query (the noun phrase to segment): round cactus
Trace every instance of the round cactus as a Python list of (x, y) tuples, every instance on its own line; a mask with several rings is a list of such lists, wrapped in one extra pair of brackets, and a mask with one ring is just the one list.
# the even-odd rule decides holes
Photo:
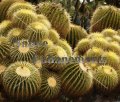
[(7, 18), (11, 19), (14, 13), (18, 11), (19, 10), (23, 9), (27, 9), (30, 10), (35, 11), (35, 7), (31, 4), (26, 2), (15, 2), (17, 3), (13, 3), (10, 7), (7, 12)]
[(40, 59), (36, 59), (36, 61), (34, 63), (35, 67), (39, 69), (40, 71), (42, 68), (42, 63)]
[(120, 47), (118, 42), (111, 42), (109, 45), (108, 50), (115, 52), (117, 55), (120, 55)]
[(5, 64), (1, 62), (0, 65), (0, 86), (2, 84), (3, 80), (3, 74), (4, 72), (7, 68)]
[(103, 53), (102, 57), (106, 58), (105, 59), (105, 63), (103, 63), (111, 66), (116, 69), (119, 67), (120, 60), (119, 56), (115, 53), (111, 51), (105, 51), (107, 52)]
[(110, 29), (106, 28), (108, 29), (104, 29), (101, 33), (106, 37), (114, 37), (112, 36), (117, 35), (117, 31), (114, 30), (109, 28)]
[(47, 54), (48, 49), (52, 47), (54, 45), (52, 41), (48, 39), (44, 39), (44, 41), (43, 39), (40, 46), (38, 46), (37, 52), (38, 56), (45, 56), (46, 52)]
[(61, 87), (61, 81), (59, 77), (59, 76), (54, 73), (45, 71), (45, 72), (42, 73), (42, 78), (41, 76), (42, 80), (42, 81), (39, 93), (39, 97), (43, 100), (45, 101), (46, 100), (50, 100), (48, 101), (52, 100), (52, 99), (57, 97), (60, 91)]
[(103, 34), (102, 34), (98, 32), (93, 32), (95, 33), (90, 33), (87, 37), (87, 38), (92, 39), (104, 37)]
[[(0, 22), (6, 19), (6, 15), (8, 10), (11, 5), (17, 1), (19, 2), (21, 1), (15, 0), (3, 0), (5, 1), (1, 1), (0, 4)], [(24, 0), (22, 0), (22, 1), (23, 1)]]
[(23, 30), (19, 28), (14, 28), (9, 31), (7, 36), (9, 41), (12, 43), (15, 43), (25, 37), (24, 36), (23, 33), (22, 35)]
[(35, 42), (33, 43), (37, 42), (41, 42), (43, 39), (47, 39), (49, 35), (49, 31), (46, 27), (46, 26), (41, 23), (37, 22), (35, 22), (31, 23), (25, 30), (25, 33), (24, 33), (27, 37), (30, 42)]
[(1, 61), (8, 57), (10, 53), (10, 44), (7, 38), (1, 36), (0, 39), (0, 61)]
[(66, 63), (66, 61), (64, 61), (64, 58), (66, 60), (67, 56), (68, 57), (66, 52), (62, 47), (54, 45), (55, 46), (53, 46), (50, 48), (48, 50), (45, 56), (45, 61), (47, 62), (43, 63), (43, 66), (49, 70), (56, 71), (62, 71), (63, 70)]
[(46, 19), (42, 19), (38, 21), (43, 24), (49, 29), (51, 29), (51, 23)]
[(105, 37), (105, 38), (108, 42), (112, 42), (113, 41), (112, 37)]
[(3, 76), (5, 71), (7, 68), (11, 63), (11, 62), (10, 58), (5, 58), (5, 59), (0, 61), (0, 85), (2, 85), (3, 80)]
[(99, 62), (101, 57), (102, 57), (102, 55), (104, 52), (101, 48), (93, 47), (92, 48), (88, 50), (85, 54), (86, 59), (87, 58), (90, 58), (90, 62), (91, 62), (95, 63), (93, 62), (101, 63)]
[(27, 62), (18, 62), (11, 64), (5, 71), (3, 77), (3, 84), (5, 92), (7, 93), (10, 98), (13, 98), (13, 100), (27, 100), (31, 98), (37, 94), (40, 88), (41, 84), (41, 79), (40, 74), (38, 70), (38, 69), (35, 68), (35, 66)]
[(95, 47), (93, 47), (87, 51), (85, 55), (87, 57), (98, 57), (102, 56), (103, 52), (104, 53), (103, 49)]
[(107, 40), (104, 38), (96, 38), (92, 40), (91, 41), (91, 46), (92, 46), (104, 49), (105, 51), (107, 49), (109, 44)]
[(73, 24), (71, 24), (70, 27), (70, 31), (67, 35), (66, 39), (73, 49), (75, 47), (79, 40), (81, 40), (83, 38), (87, 37), (88, 34), (87, 33), (84, 28), (81, 27)]
[(63, 48), (66, 52), (68, 56), (72, 56), (72, 49), (69, 44), (68, 44), (66, 40), (60, 39), (61, 40), (57, 40), (59, 41), (55, 44)]
[(18, 61), (24, 61), (33, 62), (33, 58), (34, 58), (36, 53), (36, 49), (35, 46), (31, 45), (33, 44), (31, 43), (26, 40), (22, 40), (20, 41), (16, 43), (15, 43), (13, 47), (11, 47), (10, 54), (10, 56), (13, 62)]
[(49, 32), (49, 39), (53, 41), (53, 43), (57, 43), (60, 38), (60, 37), (56, 30), (54, 29), (50, 29)]
[(100, 91), (104, 93), (108, 93), (114, 90), (116, 87), (118, 83), (118, 76), (116, 71), (111, 67), (107, 65), (102, 65), (104, 66), (99, 66), (94, 75), (95, 79), (94, 77), (95, 81), (95, 85), (98, 91)]
[(78, 43), (74, 50), (74, 52), (77, 52), (79, 56), (80, 55), (84, 55), (86, 51), (90, 48), (90, 40), (86, 38), (85, 38), (80, 41)]
[(47, 19), (47, 17), (42, 14), (38, 14), (37, 16), (39, 21), (40, 20)]
[(113, 6), (107, 5), (109, 6), (101, 6), (96, 9), (91, 20), (91, 24), (90, 31), (93, 32), (98, 32), (96, 31), (101, 32), (103, 29), (108, 28), (112, 28), (118, 30), (120, 27), (120, 10), (117, 8)]
[(92, 88), (93, 82), (93, 76), (91, 71), (86, 67), (85, 67), (83, 63), (68, 63), (64, 69), (61, 74), (62, 86), (62, 88), (63, 92), (69, 96), (76, 97), (78, 97), (85, 94), (86, 93)]
[(28, 27), (28, 23), (29, 24), (36, 21), (37, 19), (37, 15), (34, 11), (25, 9), (20, 9), (22, 10), (19, 10), (13, 14), (12, 21), (14, 26), (17, 27), (25, 29), (27, 25)]
[(113, 37), (113, 41), (115, 41), (119, 43), (120, 45), (120, 36), (118, 35), (114, 35)]
[(2, 35), (3, 36), (7, 36), (7, 35), (11, 28), (12, 30), (13, 26), (13, 25), (11, 21), (9, 20), (5, 20), (1, 22), (0, 25), (0, 37)]
[(70, 27), (70, 19), (69, 15), (65, 9), (63, 8), (62, 7), (60, 4), (58, 4), (50, 2), (45, 2), (38, 4), (38, 9), (37, 10), (38, 14), (42, 14), (46, 16), (51, 23), (54, 29), (55, 28), (56, 29), (62, 38), (66, 38), (68, 31), (69, 33)]

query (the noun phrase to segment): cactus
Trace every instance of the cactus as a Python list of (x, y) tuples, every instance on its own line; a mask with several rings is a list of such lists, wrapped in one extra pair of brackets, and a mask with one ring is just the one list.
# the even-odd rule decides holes
[[(12, 4), (15, 3), (16, 1), (21, 2), (20, 0), (19, 1), (18, 0), (5, 0), (0, 2), (0, 22), (6, 19), (7, 12), (9, 8)], [(23, 1), (23, 0), (22, 0)]]
[(18, 42), (18, 41), (23, 39), (24, 37), (23, 33), (22, 35), (23, 31), (23, 30), (19, 28), (14, 28), (10, 30), (7, 35), (8, 39), (11, 43), (15, 43)]
[(49, 101), (57, 97), (60, 91), (61, 87), (61, 81), (59, 76), (52, 72), (47, 71), (43, 71), (42, 74), (42, 78), (41, 76), (42, 81), (40, 89), (39, 94), (38, 94), (41, 99), (45, 101), (46, 99), (48, 101), (49, 99)]
[(38, 56), (45, 56), (47, 52), (49, 49), (50, 48), (54, 45), (52, 41), (48, 39), (44, 39), (44, 41), (43, 39), (40, 46), (38, 46), (37, 51)]
[(79, 41), (74, 50), (75, 53), (76, 51), (78, 55), (84, 55), (86, 51), (90, 48), (91, 48), (90, 45), (90, 40), (86, 38), (82, 39), (81, 41)]
[(10, 43), (7, 38), (0, 36), (0, 61), (2, 61), (9, 56), (10, 52)]
[(83, 39), (83, 38), (87, 37), (88, 34), (87, 33), (84, 28), (81, 27), (73, 24), (71, 24), (70, 27), (70, 31), (67, 35), (66, 39), (73, 49), (75, 47), (79, 40)]
[(117, 31), (114, 30), (109, 28), (110, 29), (104, 29), (101, 33), (106, 37), (114, 37), (112, 36), (117, 35)]
[(63, 48), (66, 52), (68, 56), (72, 56), (72, 49), (69, 44), (68, 44), (66, 40), (60, 39), (61, 40), (57, 40), (59, 41), (55, 44)]
[(28, 100), (37, 94), (40, 88), (41, 84), (41, 79), (40, 74), (38, 70), (38, 69), (35, 68), (35, 66), (27, 62), (16, 62), (12, 64), (5, 70), (3, 77), (3, 83), (4, 89), (7, 95), (14, 100)]
[(20, 40), (20, 41), (15, 43), (14, 46), (11, 47), (10, 52), (10, 56), (13, 62), (20, 61), (24, 61), (33, 62), (33, 58), (34, 58), (36, 53), (36, 49), (35, 46), (31, 45), (33, 44), (31, 43), (26, 40)]
[(108, 50), (115, 52), (117, 55), (120, 55), (120, 47), (118, 42), (111, 42), (109, 45)]
[(49, 35), (49, 31), (45, 25), (41, 23), (37, 22), (34, 22), (32, 23), (28, 26), (27, 27), (25, 30), (25, 31), (24, 35), (25, 33), (27, 37), (30, 42), (35, 42), (33, 43), (40, 42), (45, 39), (47, 39)]
[(99, 37), (101, 38), (96, 38), (91, 40), (91, 46), (94, 47), (103, 48), (101, 49), (107, 50), (108, 46), (109, 46), (109, 42), (104, 38)]
[(29, 26), (27, 25), (33, 22), (37, 21), (37, 14), (31, 10), (24, 9), (20, 9), (22, 10), (19, 10), (13, 14), (12, 21), (14, 26), (17, 27), (24, 29), (27, 27), (25, 26)]
[(52, 45), (52, 47), (48, 49), (47, 54), (46, 52), (45, 57), (46, 63), (43, 63), (43, 66), (49, 70), (51, 70), (57, 72), (61, 72), (64, 68), (65, 64), (66, 66), (66, 60), (65, 62), (63, 58), (65, 58), (65, 61), (67, 57), (68, 57), (66, 52), (62, 47), (54, 45), (53, 47)]
[(118, 83), (118, 77), (117, 72), (114, 70), (115, 69), (107, 65), (102, 65), (104, 66), (100, 66), (99, 65), (98, 70), (97, 69), (95, 75), (94, 73), (95, 79), (94, 77), (95, 81), (95, 85), (98, 91), (105, 93), (109, 93), (115, 89)]
[(1, 35), (6, 37), (8, 33), (13, 27), (13, 25), (11, 21), (9, 20), (5, 20), (1, 22), (0, 27), (0, 37)]
[(60, 37), (65, 38), (66, 38), (68, 31), (69, 33), (70, 27), (70, 19), (69, 15), (65, 9), (59, 4), (54, 3), (50, 2), (43, 2), (39, 4), (38, 5), (37, 12), (38, 14), (42, 14), (46, 16), (51, 23), (53, 27), (54, 28), (55, 28), (60, 35)]
[(107, 52), (103, 53), (102, 57), (106, 58), (105, 59), (105, 63), (102, 64), (105, 64), (110, 65), (112, 67), (116, 69), (120, 68), (119, 67), (120, 60), (118, 55), (115, 53), (111, 51), (105, 51)]
[(54, 29), (50, 29), (49, 32), (49, 39), (53, 41), (53, 43), (57, 43), (60, 38), (60, 37), (56, 30)]
[(88, 67), (85, 67), (83, 63), (68, 63), (64, 69), (61, 74), (62, 86), (62, 90), (67, 96), (76, 97), (80, 97), (80, 96), (85, 94), (86, 93), (92, 88), (93, 82), (93, 76), (91, 71), (86, 68)]
[(91, 24), (90, 31), (93, 32), (98, 32), (96, 31), (101, 32), (103, 29), (108, 28), (112, 28), (116, 30), (118, 30), (120, 27), (120, 12), (119, 8), (114, 7), (114, 6), (109, 5), (107, 6), (101, 6), (97, 8), (93, 14), (93, 16), (91, 20)]

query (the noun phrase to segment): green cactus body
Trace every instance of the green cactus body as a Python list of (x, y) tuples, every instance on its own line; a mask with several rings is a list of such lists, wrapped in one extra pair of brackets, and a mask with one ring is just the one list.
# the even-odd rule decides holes
[(0, 86), (2, 84), (3, 80), (3, 75), (4, 71), (8, 68), (6, 66), (1, 63), (0, 64)]
[(114, 35), (113, 37), (113, 41), (115, 41), (119, 43), (120, 45), (120, 36), (118, 35)]
[(38, 46), (37, 52), (38, 56), (45, 56), (49, 49), (50, 48), (54, 45), (52, 41), (48, 39), (44, 39), (44, 41), (43, 39), (40, 46)]
[(114, 30), (109, 28), (110, 29), (105, 29), (100, 33), (102, 34), (106, 37), (114, 37), (112, 36), (117, 35), (117, 31)]
[(71, 24), (70, 27), (71, 28), (69, 33), (67, 35), (66, 39), (71, 46), (72, 48), (76, 48), (75, 47), (78, 42), (79, 41), (84, 38), (87, 37), (88, 34), (87, 33), (84, 28), (81, 27), (73, 24)]
[(78, 55), (84, 55), (86, 51), (90, 48), (91, 48), (90, 45), (90, 40), (86, 38), (82, 39), (81, 41), (79, 41), (74, 50), (75, 53), (76, 51)]
[(102, 37), (103, 38), (104, 37), (101, 33), (97, 32), (93, 32), (95, 33), (91, 33), (86, 37), (90, 39), (101, 38)]
[(113, 6), (107, 5), (109, 6), (101, 6), (96, 9), (91, 20), (91, 24), (90, 31), (93, 32), (98, 32), (96, 31), (101, 32), (103, 29), (108, 28), (112, 28), (116, 30), (118, 30), (120, 27), (120, 10), (117, 8)]
[[(53, 45), (55, 46), (53, 46), (50, 48), (48, 50), (45, 56), (46, 63), (43, 63), (43, 67), (44, 65), (46, 69), (47, 67), (48, 70), (52, 70), (53, 71), (58, 72), (63, 70), (65, 65), (66, 65), (66, 58), (68, 58), (66, 51), (61, 47), (59, 46)], [(65, 58), (65, 62), (64, 60)]]
[(107, 51), (103, 53), (102, 57), (106, 58), (105, 59), (105, 63), (104, 64), (110, 65), (112, 67), (116, 69), (120, 68), (119, 67), (120, 59), (118, 55), (114, 52), (110, 51)]
[(1, 22), (0, 25), (0, 35), (3, 36), (7, 36), (8, 32), (13, 28), (13, 25), (11, 21), (9, 20), (5, 20)]
[(9, 97), (13, 99), (14, 100), (28, 100), (37, 94), (40, 88), (41, 84), (41, 79), (40, 74), (38, 70), (38, 69), (35, 68), (35, 66), (27, 62), (16, 62), (12, 64), (5, 70), (3, 77), (3, 84), (5, 92), (9, 95)]
[(47, 18), (47, 17), (42, 14), (38, 14), (37, 16), (38, 20), (48, 19)]
[[(100, 58), (101, 58), (103, 53), (104, 53), (103, 49), (95, 47), (92, 47), (92, 48), (88, 50), (85, 54), (85, 58), (90, 58), (90, 62), (94, 63), (95, 62), (100, 63), (99, 60), (100, 62)], [(89, 63), (89, 62), (88, 61), (88, 63)]]
[(38, 22), (34, 22), (32, 23), (25, 29), (25, 33), (29, 41), (32, 42), (37, 43), (35, 42), (40, 42), (45, 39), (47, 39), (49, 35), (49, 31), (47, 27), (43, 24)]
[(0, 39), (0, 61), (1, 61), (8, 57), (10, 53), (10, 43), (7, 38), (1, 36)]
[(85, 94), (86, 93), (92, 88), (93, 82), (93, 76), (91, 71), (86, 68), (83, 64), (84, 63), (68, 63), (62, 72), (61, 76), (62, 84), (62, 90), (66, 95), (74, 97), (78, 97)]
[(24, 37), (23, 33), (22, 35), (23, 31), (23, 30), (19, 28), (14, 28), (9, 31), (7, 36), (9, 41), (12, 43), (14, 43), (18, 42), (18, 41), (23, 39)]
[(94, 75), (95, 76), (94, 80), (95, 78), (95, 85), (98, 91), (105, 93), (108, 93), (114, 90), (116, 87), (118, 83), (118, 76), (116, 71), (111, 67), (107, 65), (102, 65), (104, 66), (99, 66)]
[(66, 52), (68, 56), (72, 56), (72, 49), (69, 44), (68, 44), (66, 40), (60, 39), (61, 40), (57, 40), (59, 41), (55, 44), (63, 48)]
[(70, 27), (70, 19), (69, 15), (65, 9), (63, 8), (61, 8), (63, 7), (59, 4), (48, 2), (45, 2), (38, 4), (38, 9), (37, 10), (38, 14), (42, 14), (46, 16), (51, 23), (53, 27), (54, 28), (55, 28), (60, 35), (60, 37), (65, 38), (66, 38), (68, 31), (69, 33)]
[(37, 21), (37, 15), (34, 11), (25, 9), (20, 9), (22, 10), (19, 10), (13, 14), (12, 21), (14, 26), (17, 27), (24, 29), (31, 23)]
[(59, 76), (52, 72), (51, 72), (46, 71), (42, 72), (42, 78), (41, 76), (42, 80), (42, 81), (39, 93), (39, 97), (43, 100), (45, 101), (46, 99), (47, 101), (50, 100), (48, 101), (52, 100), (52, 99), (57, 97), (60, 91), (61, 87), (61, 81)]
[(12, 4), (8, 10), (7, 13), (7, 18), (11, 19), (14, 13), (18, 11), (18, 10), (25, 9), (35, 11), (35, 7), (31, 4), (26, 2), (17, 2), (13, 4)]
[(22, 40), (14, 44), (14, 46), (12, 46), (10, 52), (10, 56), (13, 62), (18, 61), (24, 61), (33, 62), (34, 58), (35, 58), (36, 50), (35, 46), (31, 45), (33, 44), (31, 43), (26, 40)]
[(111, 42), (109, 45), (108, 49), (111, 51), (115, 52), (117, 55), (120, 55), (120, 47), (118, 42)]
[(104, 38), (94, 38), (96, 39), (92, 39), (90, 43), (92, 47), (96, 47), (101, 48), (105, 50), (107, 50), (108, 46), (109, 46), (109, 42)]
[(51, 23), (48, 21), (50, 20), (44, 19), (38, 21), (43, 24), (49, 29), (51, 29)]
[(58, 33), (55, 29), (50, 29), (49, 32), (49, 39), (53, 41), (54, 44), (56, 44), (60, 38), (59, 34)]
[[(0, 22), (6, 19), (7, 12), (10, 6), (17, 1), (19, 0), (4, 0), (5, 1), (1, 1), (0, 4)], [(24, 0), (22, 0), (22, 1), (23, 1)], [(21, 1), (19, 1), (19, 2), (20, 2)]]

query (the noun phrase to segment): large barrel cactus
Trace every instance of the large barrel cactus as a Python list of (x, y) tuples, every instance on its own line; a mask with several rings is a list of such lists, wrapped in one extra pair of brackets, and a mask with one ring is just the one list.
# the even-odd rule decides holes
[(97, 32), (97, 31), (101, 32), (102, 30), (106, 28), (110, 28), (110, 27), (117, 30), (118, 29), (120, 28), (120, 10), (117, 8), (113, 6), (102, 6), (98, 7), (95, 11), (91, 20), (91, 24), (90, 31), (93, 32)]
[(81, 39), (86, 37), (88, 35), (85, 29), (79, 26), (72, 24), (70, 26), (70, 31), (67, 35), (66, 39), (73, 49), (75, 47), (79, 40), (81, 40)]
[(8, 70), (5, 70), (3, 77), (3, 83), (5, 91), (9, 96), (11, 98), (13, 98), (13, 100), (27, 100), (36, 95), (38, 92), (40, 88), (41, 84), (41, 79), (40, 74), (37, 68), (35, 68), (35, 66), (27, 62), (17, 62), (12, 64), (6, 69)]
[[(19, 0), (4, 0), (0, 2), (0, 23), (2, 20), (5, 20), (6, 17), (7, 11), (12, 4)], [(24, 1), (24, 0), (21, 0), (21, 1)], [(20, 0), (19, 1), (20, 1)]]
[(70, 29), (70, 19), (69, 15), (65, 9), (59, 4), (54, 3), (50, 2), (45, 2), (38, 4), (38, 6), (37, 13), (40, 14), (44, 14), (48, 19), (51, 23), (52, 25), (58, 32), (62, 38), (66, 38), (66, 36)]

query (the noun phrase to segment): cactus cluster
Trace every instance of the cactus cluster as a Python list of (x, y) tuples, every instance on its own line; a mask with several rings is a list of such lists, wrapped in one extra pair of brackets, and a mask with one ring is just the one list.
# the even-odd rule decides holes
[[(79, 98), (95, 89), (98, 92), (106, 93), (110, 93), (116, 89), (120, 84), (120, 30), (120, 21), (118, 9), (112, 6), (106, 6), (98, 7), (94, 13), (91, 22), (91, 31), (89, 35), (84, 28), (79, 26), (72, 23), (69, 15), (67, 11), (59, 4), (52, 2), (42, 2), (37, 5), (34, 5), (23, 0), (2, 0), (0, 3), (0, 67), (0, 91), (6, 99), (6, 102), (24, 101), (29, 102), (34, 102), (38, 101), (45, 102), (57, 102), (54, 100), (60, 100), (61, 96), (71, 98), (75, 101)], [(98, 22), (97, 22), (102, 16), (106, 16)], [(4, 98), (0, 94), (0, 101)], [(81, 58), (79, 63), (77, 58)]]

